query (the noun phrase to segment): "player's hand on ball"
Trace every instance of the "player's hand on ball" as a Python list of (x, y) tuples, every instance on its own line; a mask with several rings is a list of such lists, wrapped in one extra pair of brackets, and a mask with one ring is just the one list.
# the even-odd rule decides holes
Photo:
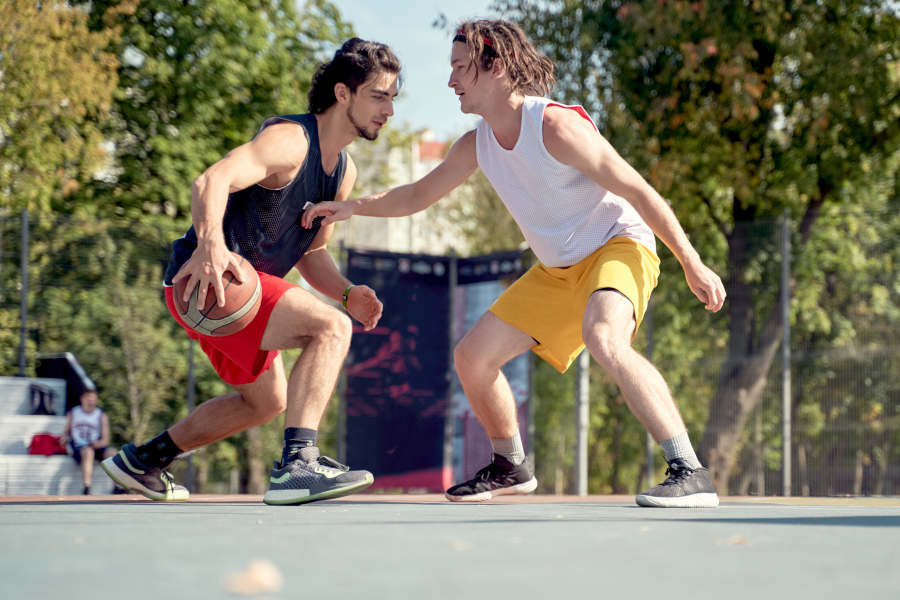
[(308, 229), (312, 227), (314, 219), (318, 217), (323, 217), (321, 224), (323, 227), (332, 223), (350, 218), (353, 214), (353, 205), (349, 202), (324, 201), (313, 205), (307, 208), (304, 212), (301, 218), (301, 223), (303, 227)]
[(223, 242), (216, 244), (202, 244), (197, 247), (190, 258), (181, 268), (173, 278), (173, 284), (183, 279), (188, 279), (183, 291), (183, 300), (188, 303), (195, 286), (199, 285), (198, 298), (198, 306), (205, 306), (208, 290), (211, 285), (215, 294), (218, 306), (223, 307), (225, 303), (225, 294), (222, 276), (227, 271), (231, 272), (238, 282), (243, 283), (244, 279), (234, 254), (230, 252)]
[(367, 286), (363, 285), (357, 285), (350, 289), (347, 299), (347, 310), (349, 314), (363, 325), (365, 331), (369, 331), (375, 327), (382, 316), (383, 304), (377, 297), (374, 290)]

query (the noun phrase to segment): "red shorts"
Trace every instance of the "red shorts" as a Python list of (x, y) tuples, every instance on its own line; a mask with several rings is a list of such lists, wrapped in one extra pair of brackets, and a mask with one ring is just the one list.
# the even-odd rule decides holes
[(260, 346), (271, 312), (283, 294), (290, 289), (298, 286), (278, 277), (258, 271), (262, 291), (260, 308), (255, 318), (242, 331), (226, 336), (214, 337), (198, 333), (186, 325), (176, 312), (173, 299), (174, 287), (165, 286), (166, 303), (170, 313), (185, 330), (190, 338), (198, 340), (201, 347), (211, 361), (212, 365), (222, 380), (231, 385), (252, 383), (265, 371), (270, 367), (279, 353), (277, 350), (269, 351), (261, 350)]

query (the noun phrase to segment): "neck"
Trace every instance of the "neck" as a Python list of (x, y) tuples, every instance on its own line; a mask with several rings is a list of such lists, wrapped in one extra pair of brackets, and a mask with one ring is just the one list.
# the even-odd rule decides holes
[(500, 145), (510, 150), (516, 143), (520, 133), (524, 96), (519, 94), (510, 94), (491, 103), (483, 112), (479, 113), (487, 122)]
[(320, 114), (315, 115), (317, 121), (320, 151), (324, 162), (330, 162), (329, 159), (333, 159), (345, 148), (357, 138), (357, 130), (349, 121), (345, 114), (339, 111), (339, 107), (337, 103)]

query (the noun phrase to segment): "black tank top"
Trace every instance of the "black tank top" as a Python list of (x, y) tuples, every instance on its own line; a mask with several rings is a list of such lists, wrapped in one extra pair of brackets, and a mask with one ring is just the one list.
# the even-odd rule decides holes
[[(309, 146), (306, 158), (297, 175), (287, 186), (276, 190), (265, 188), (257, 184), (230, 194), (223, 220), (223, 229), (226, 246), (247, 259), (257, 270), (283, 278), (303, 255), (320, 229), (321, 218), (317, 218), (310, 229), (303, 228), (300, 219), (306, 204), (334, 200), (341, 185), (346, 168), (346, 153), (343, 149), (339, 155), (337, 166), (330, 176), (323, 171), (316, 117), (310, 114), (273, 117), (265, 121), (260, 129), (279, 121), (297, 122), (305, 131)], [(189, 259), (198, 243), (193, 225), (184, 236), (174, 241), (164, 278), (165, 285), (171, 285), (172, 279), (184, 263)]]

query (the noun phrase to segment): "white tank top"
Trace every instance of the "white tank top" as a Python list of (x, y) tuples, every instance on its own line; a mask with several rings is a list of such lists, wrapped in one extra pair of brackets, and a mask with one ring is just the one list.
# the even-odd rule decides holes
[(102, 417), (103, 413), (101, 409), (96, 408), (89, 413), (85, 412), (79, 405), (72, 409), (71, 432), (71, 437), (76, 446), (82, 446), (87, 445), (100, 439), (102, 435)]
[(608, 191), (577, 169), (556, 160), (547, 150), (543, 141), (543, 113), (548, 104), (573, 109), (596, 126), (581, 106), (562, 105), (545, 98), (525, 96), (519, 137), (512, 151), (500, 146), (487, 122), (482, 118), (476, 129), (476, 148), (478, 164), (501, 198), (522, 231), (525, 238), (541, 263), (549, 267), (565, 267), (578, 263), (614, 237), (628, 237), (644, 245), (655, 254), (656, 243), (653, 232), (628, 201)]

